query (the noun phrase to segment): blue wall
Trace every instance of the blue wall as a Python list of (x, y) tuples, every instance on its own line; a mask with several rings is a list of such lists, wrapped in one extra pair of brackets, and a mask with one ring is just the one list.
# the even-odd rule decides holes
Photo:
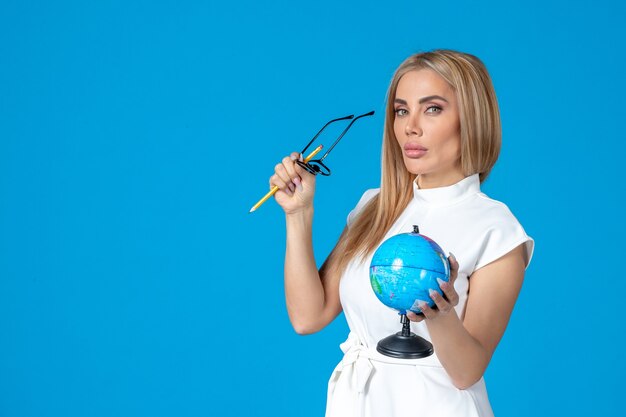
[(485, 376), (497, 416), (617, 415), (625, 362), (617, 336), (624, 333), (621, 303), (626, 285), (620, 272), (625, 246), (623, 162), (626, 149), (624, 127), (625, 9), (618, 1), (428, 2), (321, 1), (302, 3), (283, 1), (193, 2), (155, 1), (43, 2), (4, 0), (0, 5), (0, 416), (322, 416), (328, 376), (341, 355), (338, 345), (348, 333), (343, 315), (320, 334), (296, 336), (285, 313), (282, 279), (285, 221), (273, 200), (251, 215), (248, 210), (266, 190), (274, 164), (290, 151), (298, 150), (326, 119), (376, 109), (377, 116), (359, 121), (329, 158), (334, 174), (318, 181), (314, 243), (318, 261), (323, 262), (363, 190), (377, 185), (385, 92), (394, 69), (409, 53), (438, 48), (459, 49), (481, 57), (491, 72), (501, 106), (504, 140), (502, 155), (483, 191), (507, 203), (536, 242), (535, 256), (509, 326)]

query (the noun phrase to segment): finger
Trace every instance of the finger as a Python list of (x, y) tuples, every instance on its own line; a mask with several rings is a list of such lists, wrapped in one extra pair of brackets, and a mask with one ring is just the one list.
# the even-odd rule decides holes
[(450, 277), (449, 281), (453, 284), (456, 279), (458, 275), (459, 265), (457, 260), (454, 254), (450, 252), (448, 259), (450, 266)]
[(271, 176), (270, 179), (270, 189), (274, 187), (274, 186), (278, 186), (279, 188), (279, 192), (284, 192), (291, 196), (293, 194), (283, 179), (279, 176), (275, 174), (275, 175)]
[(290, 155), (283, 158), (282, 163), (283, 167), (284, 167), (286, 172), (289, 176), (290, 180), (292, 180), (297, 174), (295, 170), (295, 166), (298, 165), (294, 162), (297, 158), (298, 157), (293, 154)]
[(454, 287), (454, 285), (439, 278), (437, 278), (440, 288), (443, 291), (444, 297), (452, 306), (456, 306), (459, 301), (459, 296)]
[(438, 291), (431, 289), (429, 292), (430, 297), (435, 303), (435, 304), (439, 310), (446, 313), (450, 311), (452, 307), (449, 302), (444, 299), (444, 298)]
[(424, 320), (425, 318), (423, 314), (417, 314), (411, 311), (407, 311), (406, 315), (409, 320), (415, 322), (420, 322)]
[(291, 179), (283, 163), (280, 163), (275, 166), (275, 176), (278, 177), (274, 184), (278, 185), (281, 190), (285, 192), (289, 191), (288, 194), (293, 195), (293, 188), (289, 185), (292, 184)]
[(275, 174), (279, 176), (283, 181), (286, 184), (291, 182), (291, 178), (288, 171), (287, 170), (287, 166), (286, 168), (285, 163), (286, 159), (288, 164), (293, 164), (292, 160), (291, 162), (288, 156), (282, 160), (283, 161), (275, 166)]
[(418, 306), (426, 319), (432, 319), (436, 317), (437, 315), (437, 311), (430, 307), (428, 305), (425, 301), (419, 300), (417, 300), (418, 304)]
[(295, 162), (299, 157), (299, 155), (296, 151), (289, 156), (284, 158), (282, 162), (283, 166), (284, 166), (286, 171), (289, 176), (289, 180), (292, 185), (293, 183), (292, 191), (295, 191), (296, 187), (302, 192), (301, 178), (295, 168), (300, 166)]

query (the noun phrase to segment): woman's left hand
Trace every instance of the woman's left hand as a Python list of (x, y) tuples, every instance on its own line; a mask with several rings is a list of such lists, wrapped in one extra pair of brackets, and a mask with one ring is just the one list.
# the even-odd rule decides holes
[(450, 276), (448, 282), (440, 281), (440, 287), (444, 294), (445, 298), (438, 292), (431, 289), (430, 294), (431, 299), (434, 301), (437, 308), (431, 308), (425, 301), (418, 303), (419, 308), (422, 310), (423, 314), (417, 314), (407, 310), (407, 318), (414, 322), (420, 322), (426, 319), (432, 320), (442, 316), (447, 315), (454, 311), (454, 307), (459, 303), (459, 297), (454, 287), (454, 283), (458, 274), (459, 265), (452, 252), (448, 258), (450, 265)]

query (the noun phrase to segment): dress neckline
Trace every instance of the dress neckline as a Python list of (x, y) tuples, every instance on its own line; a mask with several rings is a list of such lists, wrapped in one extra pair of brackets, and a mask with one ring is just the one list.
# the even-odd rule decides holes
[(436, 205), (448, 205), (453, 204), (470, 196), (480, 192), (480, 185), (479, 174), (477, 173), (467, 177), (452, 185), (448, 186), (425, 189), (420, 189), (417, 183), (417, 177), (413, 183), (414, 200), (424, 203)]

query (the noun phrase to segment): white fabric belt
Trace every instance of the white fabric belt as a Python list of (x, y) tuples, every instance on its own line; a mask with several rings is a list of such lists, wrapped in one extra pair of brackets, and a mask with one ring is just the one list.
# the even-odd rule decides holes
[(363, 395), (367, 383), (374, 368), (372, 361), (385, 363), (407, 365), (434, 367), (442, 368), (441, 364), (435, 355), (420, 359), (401, 359), (389, 357), (381, 354), (374, 349), (366, 347), (353, 332), (350, 332), (348, 339), (339, 346), (344, 353), (343, 358), (335, 368), (329, 380), (326, 415), (335, 417), (335, 413), (331, 409), (333, 405), (333, 399), (337, 385), (341, 379), (342, 384), (348, 384), (352, 393), (354, 393), (353, 402), (355, 409), (355, 416), (361, 416)]

